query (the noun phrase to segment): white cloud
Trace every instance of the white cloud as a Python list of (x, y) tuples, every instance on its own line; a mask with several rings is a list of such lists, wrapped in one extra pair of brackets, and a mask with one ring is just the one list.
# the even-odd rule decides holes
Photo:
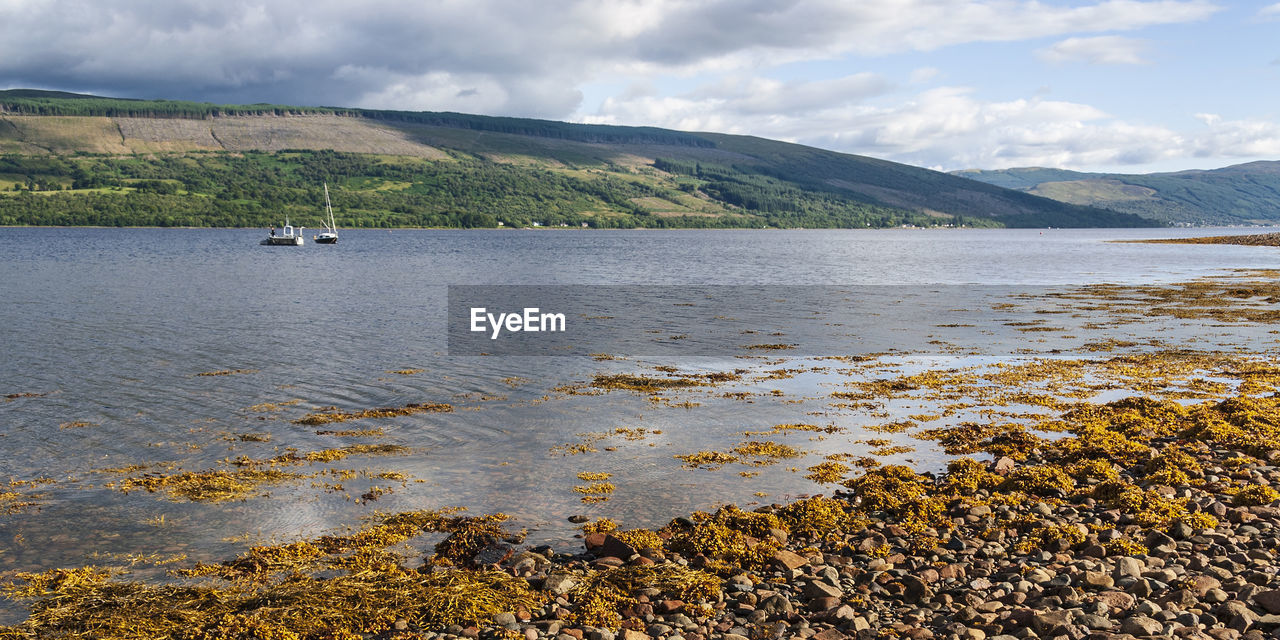
[(1091, 105), (1035, 97), (1005, 101), (982, 101), (964, 87), (943, 87), (924, 91), (895, 104), (876, 106), (853, 103), (814, 108), (789, 116), (772, 113), (745, 114), (709, 96), (713, 92), (697, 91), (679, 97), (643, 96), (633, 100), (615, 99), (607, 101), (602, 112), (587, 121), (630, 124), (642, 122), (686, 130), (708, 130), (753, 134), (919, 165), (945, 169), (1038, 166), (1082, 168), (1134, 168), (1191, 157), (1222, 159), (1224, 163), (1237, 159), (1280, 156), (1280, 123), (1255, 119), (1225, 121), (1215, 114), (1195, 114), (1203, 128), (1185, 130), (1121, 120)]
[(1097, 64), (1142, 64), (1146, 62), (1141, 55), (1146, 43), (1141, 40), (1117, 36), (1098, 36), (1096, 37), (1074, 37), (1065, 39), (1036, 52), (1037, 56), (1044, 60), (1055, 63), (1082, 62)]
[(1280, 156), (1280, 123), (1256, 119), (1247, 119), (1224, 121), (1218, 118), (1204, 120), (1207, 128), (1196, 133), (1190, 144), (1191, 155), (1202, 158), (1251, 158)]
[(921, 67), (912, 71), (910, 75), (910, 82), (914, 84), (924, 83), (938, 76), (940, 72), (937, 68), (931, 67)]
[[(170, 97), (224, 101), (367, 105), (414, 109), (438, 109), (454, 103), (448, 88), (456, 80), (471, 84), (491, 113), (566, 117), (575, 110), (579, 88), (585, 83), (610, 79), (636, 80), (657, 73), (755, 74), (787, 62), (938, 49), (971, 42), (1013, 41), (1106, 31), (1113, 32), (1201, 20), (1219, 9), (1208, 0), (1094, 0), (1068, 7), (1031, 0), (750, 0), (560, 0), (543, 4), (508, 0), (368, 1), (355, 10), (346, 0), (226, 0), (214, 4), (203, 0), (50, 0), (27, 2), (0, 2), (0, 86), (52, 86), (138, 97)], [(366, 72), (342, 76), (338, 71), (349, 66)]]
[(1256, 15), (1260, 18), (1269, 19), (1280, 17), (1280, 3), (1269, 5), (1260, 9)]

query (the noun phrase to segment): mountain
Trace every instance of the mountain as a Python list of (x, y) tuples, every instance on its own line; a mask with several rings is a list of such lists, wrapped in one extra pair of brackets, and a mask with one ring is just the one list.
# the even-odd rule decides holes
[(1020, 168), (992, 171), (970, 170), (953, 172), (957, 175), (1069, 203), (1096, 207), (1138, 215), (1168, 223), (1202, 225), (1273, 224), (1280, 222), (1280, 161), (1259, 161), (1212, 170), (1194, 170), (1165, 173), (1137, 174), (1086, 173), (1046, 168)]
[(1139, 216), (1072, 204), (918, 167), (748, 136), (460, 114), (258, 104), (228, 105), (162, 100), (136, 100), (34, 90), (0, 91), (0, 224), (118, 224), (208, 226), (264, 226), (289, 214), (299, 221), (315, 215), (315, 195), (322, 181), (334, 188), (340, 226), (524, 226), (531, 224), (612, 227), (878, 227), (903, 225), (1038, 226), (1149, 226), (1154, 223)]

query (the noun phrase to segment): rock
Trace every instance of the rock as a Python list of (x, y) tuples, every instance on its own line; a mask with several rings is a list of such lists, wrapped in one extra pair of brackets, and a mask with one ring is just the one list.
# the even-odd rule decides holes
[(842, 622), (845, 621), (853, 620), (857, 615), (856, 611), (850, 606), (846, 604), (842, 604), (831, 611), (828, 617), (833, 620)]
[(812, 610), (819, 611), (825, 611), (829, 609), (832, 609), (840, 605), (841, 601), (840, 597), (832, 597), (825, 596), (813, 598), (809, 602), (809, 606)]
[(957, 564), (949, 564), (938, 569), (939, 578), (943, 580), (950, 580), (964, 578), (966, 575), (965, 568)]
[[(846, 637), (844, 633), (835, 628), (831, 628), (817, 633), (813, 636), (813, 640), (842, 640)], [(730, 640), (729, 636), (725, 636), (725, 640)]]
[(1265, 609), (1268, 613), (1275, 614), (1280, 614), (1280, 590), (1272, 590), (1258, 593), (1253, 596), (1253, 601)]
[(1079, 623), (1083, 625), (1090, 630), (1101, 631), (1109, 630), (1113, 628), (1114, 624), (1108, 617), (1100, 615), (1088, 614), (1080, 616)]
[(1116, 559), (1116, 564), (1114, 572), (1114, 577), (1118, 579), (1126, 577), (1131, 577), (1136, 578), (1140, 577), (1144, 567), (1141, 561), (1131, 557), (1121, 557)]
[[(630, 629), (622, 629), (619, 635), (617, 636), (618, 640), (651, 640), (651, 637), (647, 634), (643, 632)], [(730, 636), (726, 634), (725, 639), (729, 640)]]
[(1043, 569), (1035, 568), (1026, 574), (1025, 578), (1029, 581), (1036, 584), (1042, 584), (1050, 581), (1055, 577), (1053, 574)]
[(1036, 612), (1031, 619), (1031, 625), (1034, 630), (1039, 633), (1043, 633), (1055, 628), (1069, 623), (1072, 619), (1071, 611), (1063, 610)]
[(958, 634), (962, 640), (985, 640), (987, 636), (986, 632), (977, 628), (967, 627)]
[(777, 528), (770, 528), (768, 534), (781, 545), (785, 545), (788, 540), (788, 534), (785, 530)]
[(773, 563), (775, 567), (788, 571), (798, 569), (808, 564), (808, 559), (793, 552), (783, 549), (774, 552)]
[(485, 546), (472, 557), (472, 563), (479, 567), (489, 567), (497, 565), (505, 561), (512, 556), (514, 552), (514, 548), (508, 544), (498, 543)]
[(514, 614), (509, 612), (494, 614), (493, 619), (494, 624), (504, 627), (513, 626), (517, 624), (516, 618)]
[(1210, 590), (1221, 587), (1221, 582), (1215, 578), (1205, 575), (1199, 575), (1191, 579), (1188, 584), (1188, 588), (1195, 592), (1196, 595), (1203, 598)]
[(1017, 465), (1016, 461), (1009, 457), (1002, 456), (994, 461), (992, 465), (992, 472), (1002, 475), (1005, 475), (1012, 471)]
[(558, 596), (564, 595), (574, 588), (577, 584), (573, 576), (566, 574), (551, 574), (543, 581), (543, 589), (553, 595)]
[(1093, 590), (1101, 590), (1110, 589), (1114, 584), (1114, 579), (1109, 575), (1100, 571), (1085, 571), (1082, 577), (1082, 581), (1086, 588)]
[(659, 623), (654, 623), (646, 627), (646, 634), (652, 637), (661, 637), (669, 634), (673, 629), (671, 626)]
[(637, 553), (635, 548), (619, 539), (611, 535), (606, 535), (604, 539), (600, 545), (592, 550), (597, 556), (604, 557), (615, 557), (623, 560), (627, 560)]
[(760, 601), (757, 607), (758, 610), (765, 611), (771, 618), (782, 617), (788, 617), (793, 613), (794, 609), (789, 599), (781, 595), (774, 595)]
[(1106, 591), (1096, 595), (1096, 600), (1103, 603), (1112, 610), (1125, 611), (1133, 608), (1136, 604), (1136, 599), (1133, 595), (1119, 591)]
[(1181, 520), (1176, 520), (1170, 528), (1169, 533), (1172, 538), (1179, 540), (1185, 539), (1190, 537), (1195, 533), (1190, 526)]
[(1162, 634), (1163, 630), (1163, 625), (1159, 622), (1151, 618), (1141, 615), (1134, 615), (1124, 621), (1121, 626), (1121, 632), (1137, 636), (1149, 636)]
[(909, 574), (902, 577), (901, 581), (904, 587), (904, 598), (907, 603), (918, 603), (932, 598), (933, 593), (929, 586), (922, 580), (918, 577)]
[(572, 523), (576, 524), (580, 524), (585, 523), (589, 521), (589, 517), (585, 515), (576, 514), (568, 517), (567, 520)]
[(1150, 531), (1146, 537), (1144, 542), (1150, 551), (1158, 553), (1170, 553), (1176, 549), (1176, 541), (1168, 535), (1159, 531)]
[(805, 597), (812, 600), (817, 598), (828, 597), (840, 598), (843, 594), (842, 590), (838, 587), (821, 581), (811, 581), (804, 587), (803, 592)]

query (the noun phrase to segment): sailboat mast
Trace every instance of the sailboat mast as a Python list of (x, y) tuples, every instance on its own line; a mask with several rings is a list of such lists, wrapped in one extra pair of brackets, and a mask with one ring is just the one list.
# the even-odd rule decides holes
[(326, 210), (328, 218), (329, 228), (329, 232), (336, 232), (336, 224), (334, 220), (329, 194), (327, 187), (327, 181), (324, 185), (324, 189), (326, 204)]

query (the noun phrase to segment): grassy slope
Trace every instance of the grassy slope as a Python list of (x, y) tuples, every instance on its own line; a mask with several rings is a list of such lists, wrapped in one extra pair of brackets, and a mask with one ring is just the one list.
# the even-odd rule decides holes
[(1094, 174), (1035, 168), (994, 171), (969, 171), (957, 173), (974, 179), (1025, 190), (1031, 193), (1066, 202), (1137, 214), (1167, 222), (1201, 224), (1273, 224), (1280, 221), (1280, 162), (1254, 162), (1215, 170), (1146, 174)]
[[(584, 126), (553, 122), (447, 114), (312, 109), (282, 116), (293, 108), (268, 106), (226, 107), (180, 103), (108, 100), (45, 95), (38, 92), (0, 92), (0, 149), (1, 154), (133, 154), (302, 149), (324, 149), (448, 162), (451, 154), (560, 173), (588, 181), (609, 177), (643, 185), (650, 191), (630, 200), (633, 210), (605, 203), (579, 205), (581, 212), (606, 217), (630, 216), (639, 211), (666, 217), (729, 217), (746, 226), (750, 220), (782, 226), (838, 226), (820, 218), (835, 209), (862, 212), (839, 218), (845, 227), (858, 214), (878, 224), (927, 221), (950, 222), (957, 216), (971, 224), (1005, 224), (1011, 226), (1125, 226), (1145, 223), (1136, 217), (1076, 206), (916, 167), (751, 137), (716, 134), (690, 134), (650, 128)], [(811, 201), (801, 224), (730, 203), (719, 191), (688, 190), (689, 176), (675, 176), (652, 169), (655, 158), (686, 160), (730, 169), (755, 186), (801, 192)], [(36, 107), (46, 112), (62, 109), (83, 115), (23, 115)], [(0, 189), (25, 181), (25, 176), (0, 176)], [(209, 111), (182, 116), (186, 108)], [(163, 112), (159, 118), (145, 113), (152, 108)], [(218, 113), (254, 113), (250, 115), (210, 115)]]

